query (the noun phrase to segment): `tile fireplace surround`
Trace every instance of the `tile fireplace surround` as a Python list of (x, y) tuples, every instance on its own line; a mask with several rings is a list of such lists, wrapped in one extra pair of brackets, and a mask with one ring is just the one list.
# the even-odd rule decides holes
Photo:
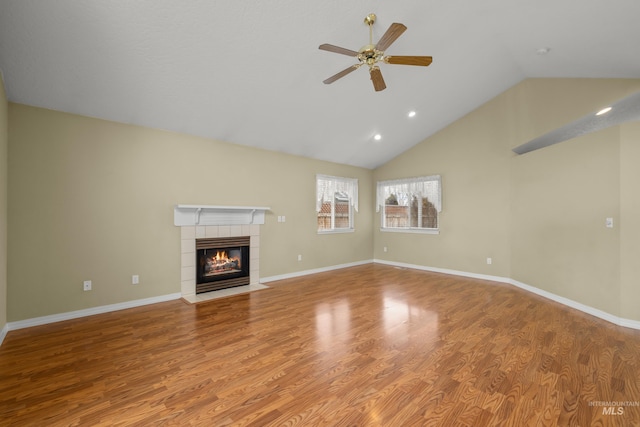
[(185, 226), (181, 227), (181, 292), (183, 297), (188, 296), (194, 296), (196, 287), (196, 247), (195, 243), (197, 238), (233, 237), (244, 236), (250, 236), (250, 284), (257, 284), (259, 281), (259, 239), (260, 229), (259, 225), (253, 224), (251, 225), (217, 226)]
[[(264, 224), (264, 212), (270, 208), (254, 208), (215, 206), (176, 205), (174, 212), (174, 224), (181, 227), (181, 293), (183, 298), (193, 299), (196, 291), (196, 239), (204, 238), (250, 236), (250, 285), (259, 284), (260, 224)], [(192, 216), (191, 211), (196, 212)], [(256, 215), (255, 210), (259, 210)]]

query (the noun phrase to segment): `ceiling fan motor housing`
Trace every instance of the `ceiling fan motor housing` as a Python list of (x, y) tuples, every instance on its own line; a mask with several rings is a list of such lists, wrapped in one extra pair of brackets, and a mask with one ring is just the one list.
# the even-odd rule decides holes
[(370, 66), (374, 65), (377, 62), (382, 59), (383, 53), (375, 49), (374, 45), (369, 44), (362, 47), (359, 51), (358, 58), (361, 62), (365, 63)]

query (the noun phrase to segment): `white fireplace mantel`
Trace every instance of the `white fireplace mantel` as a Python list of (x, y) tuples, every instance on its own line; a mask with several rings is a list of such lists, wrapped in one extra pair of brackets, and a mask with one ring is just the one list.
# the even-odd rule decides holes
[(232, 206), (187, 205), (176, 205), (174, 209), (174, 225), (179, 226), (216, 225), (239, 225), (264, 224), (265, 212), (271, 209), (268, 207)]

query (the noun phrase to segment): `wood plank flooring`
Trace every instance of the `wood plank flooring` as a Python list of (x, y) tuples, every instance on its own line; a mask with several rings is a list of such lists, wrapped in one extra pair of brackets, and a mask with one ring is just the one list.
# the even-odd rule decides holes
[(640, 331), (619, 327), (504, 284), (371, 264), (272, 283), (269, 289), (194, 305), (179, 300), (10, 332), (0, 348), (0, 426), (175, 425), (240, 426), (640, 426)]

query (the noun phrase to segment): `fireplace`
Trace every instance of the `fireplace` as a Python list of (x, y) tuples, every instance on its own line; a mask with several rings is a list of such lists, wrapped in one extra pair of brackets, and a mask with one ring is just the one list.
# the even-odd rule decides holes
[[(196, 245), (196, 241), (203, 241), (216, 238), (246, 238), (242, 244), (235, 244), (225, 245), (233, 248), (246, 245), (246, 239), (249, 240), (249, 253), (243, 266), (249, 270), (249, 281), (242, 277), (242, 284), (255, 285), (259, 284), (260, 276), (260, 225), (265, 224), (265, 212), (271, 209), (267, 207), (238, 206), (187, 205), (175, 205), (174, 210), (174, 225), (180, 227), (180, 265), (181, 295), (186, 301), (194, 303), (205, 297), (208, 289), (214, 290), (224, 288), (237, 286), (238, 277), (229, 277), (228, 273), (217, 275), (213, 280), (199, 285), (200, 290), (196, 291), (196, 286), (198, 265)], [(220, 284), (218, 278), (230, 281)]]
[(196, 239), (196, 294), (238, 286), (250, 284), (250, 270), (249, 266), (250, 254), (250, 236), (205, 238)]

